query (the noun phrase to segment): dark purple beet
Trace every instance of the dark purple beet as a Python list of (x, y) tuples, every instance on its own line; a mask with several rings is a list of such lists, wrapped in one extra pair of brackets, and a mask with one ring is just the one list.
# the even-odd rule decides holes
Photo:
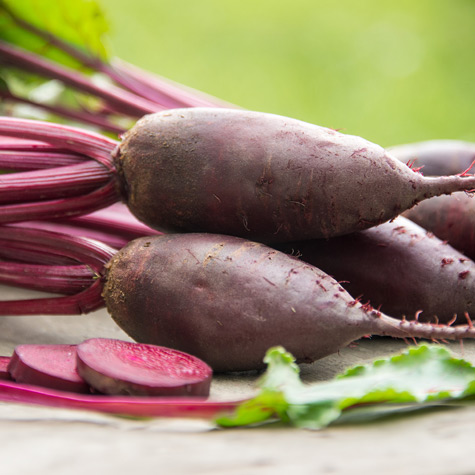
[(137, 341), (174, 348), (195, 355), (205, 361), (216, 371), (235, 371), (262, 368), (265, 352), (272, 346), (281, 345), (294, 355), (298, 362), (310, 362), (333, 353), (365, 335), (384, 335), (402, 338), (457, 339), (475, 337), (475, 330), (469, 324), (453, 327), (398, 320), (384, 315), (350, 296), (337, 281), (318, 269), (290, 256), (261, 244), (230, 236), (203, 234), (180, 234), (136, 239), (116, 254), (108, 265), (103, 295), (109, 312), (121, 328)]
[(443, 241), (411, 221), (399, 216), (393, 221), (356, 233), (324, 240), (313, 240), (290, 243), (279, 246), (281, 250), (298, 255), (304, 261), (320, 268), (337, 279), (351, 295), (361, 297), (362, 302), (370, 301), (373, 306), (396, 318), (419, 316), (420, 320), (431, 321), (449, 322), (457, 315), (456, 323), (467, 323), (465, 312), (475, 316), (475, 263)]
[(79, 374), (94, 388), (103, 394), (118, 395), (151, 396), (208, 396), (212, 377), (212, 371), (210, 367), (196, 357), (173, 349), (156, 346), (102, 338), (93, 338), (79, 344), (77, 350), (77, 365)]
[(76, 368), (76, 345), (47, 345), (25, 344), (16, 347), (9, 363), (8, 370), (13, 380), (17, 382), (67, 391), (82, 393), (90, 393), (90, 387), (79, 375)]
[(147, 224), (158, 229), (229, 234), (266, 242), (279, 242), (341, 235), (373, 226), (393, 218), (422, 200), (437, 195), (475, 188), (475, 177), (449, 177), (427, 178), (415, 172), (378, 146), (359, 137), (342, 134), (334, 130), (271, 114), (231, 109), (190, 108), (170, 110), (145, 116), (125, 135), (114, 156), (124, 199), (133, 213)]
[(439, 238), (448, 242), (453, 247), (463, 253), (471, 259), (475, 259), (475, 201), (473, 196), (465, 193), (454, 193), (453, 195), (436, 197), (432, 198), (421, 203), (404, 213), (405, 216), (419, 225), (431, 232)]

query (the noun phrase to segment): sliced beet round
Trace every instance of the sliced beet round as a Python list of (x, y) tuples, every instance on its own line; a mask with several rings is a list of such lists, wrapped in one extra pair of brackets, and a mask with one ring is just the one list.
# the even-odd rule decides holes
[(78, 373), (76, 367), (76, 345), (48, 345), (24, 344), (16, 347), (8, 365), (8, 370), (13, 380), (17, 382), (73, 392), (84, 393), (90, 393), (90, 387)]
[(10, 380), (11, 378), (10, 374), (8, 371), (8, 366), (11, 359), (10, 357), (6, 356), (0, 356), (0, 380)]
[(156, 396), (174, 396), (181, 395), (208, 396), (212, 377), (212, 370), (206, 363), (194, 356), (170, 348), (110, 339), (94, 338), (77, 345), (77, 366), (79, 374), (94, 388), (101, 393), (115, 395)]

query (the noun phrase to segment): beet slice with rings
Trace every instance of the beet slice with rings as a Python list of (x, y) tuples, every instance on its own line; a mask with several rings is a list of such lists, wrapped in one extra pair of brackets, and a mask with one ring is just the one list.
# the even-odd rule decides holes
[(13, 380), (17, 382), (22, 383), (66, 391), (81, 393), (87, 393), (91, 392), (90, 387), (78, 373), (76, 367), (76, 345), (58, 344), (54, 345), (23, 344), (16, 347), (8, 365), (8, 370)]
[(212, 377), (212, 369), (199, 358), (177, 350), (159, 346), (102, 338), (92, 338), (78, 345), (77, 350), (77, 366), (79, 374), (95, 389), (101, 393), (113, 395), (155, 396), (208, 396)]

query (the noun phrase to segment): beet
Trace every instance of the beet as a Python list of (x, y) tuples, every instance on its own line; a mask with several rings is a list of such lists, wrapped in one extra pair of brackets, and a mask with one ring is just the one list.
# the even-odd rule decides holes
[(55, 389), (80, 393), (90, 393), (90, 386), (81, 378), (76, 369), (76, 345), (47, 345), (25, 344), (16, 347), (9, 363), (8, 370), (13, 380), (17, 382), (45, 387)]
[[(0, 301), (0, 315), (69, 314), (86, 313), (106, 305), (113, 318), (131, 337), (140, 342), (173, 348), (193, 355), (203, 360), (216, 371), (235, 371), (263, 368), (263, 357), (270, 347), (281, 345), (293, 354), (299, 362), (310, 362), (333, 353), (357, 339), (370, 334), (403, 338), (452, 339), (475, 338), (475, 332), (469, 315), (464, 315), (468, 324), (455, 326), (400, 320), (384, 315), (370, 305), (352, 297), (336, 280), (317, 268), (262, 244), (231, 236), (206, 234), (187, 234), (155, 236), (134, 240), (119, 252), (88, 239), (74, 238), (49, 231), (4, 226), (0, 228), (0, 240), (5, 247), (51, 253), (59, 257), (66, 255), (90, 266), (92, 270), (90, 287), (74, 295), (23, 300)], [(469, 279), (470, 272), (459, 275), (462, 280)]]
[(436, 197), (420, 203), (420, 204), (404, 213), (404, 216), (431, 232), (439, 238), (448, 242), (453, 247), (463, 253), (471, 259), (475, 259), (475, 201), (472, 196), (464, 193), (454, 193), (453, 195)]
[(119, 395), (150, 396), (208, 396), (212, 377), (212, 371), (210, 367), (195, 357), (185, 353), (168, 348), (109, 339), (93, 338), (79, 344), (77, 348), (77, 366), (79, 374), (94, 388), (104, 394)]
[(262, 368), (265, 351), (272, 346), (281, 345), (294, 355), (298, 362), (310, 362), (336, 352), (355, 340), (370, 334), (405, 338), (452, 339), (475, 338), (475, 331), (470, 324), (455, 327), (398, 320), (387, 316), (350, 296), (337, 281), (318, 269), (265, 245), (230, 236), (203, 234), (180, 234), (136, 239), (116, 254), (107, 266), (103, 295), (107, 308), (118, 325), (137, 341), (170, 347), (192, 354), (205, 361), (216, 371), (235, 371)]
[(475, 263), (449, 245), (406, 218), (399, 217), (392, 221), (357, 233), (324, 240), (308, 240), (280, 245), (279, 249), (299, 256), (303, 261), (318, 267), (338, 280), (351, 295), (360, 297), (362, 302), (370, 301), (373, 306), (396, 318), (413, 318), (416, 313), (421, 321), (448, 322), (458, 316), (454, 323), (466, 323), (465, 312), (475, 316)]
[[(43, 141), (80, 160), (69, 165), (4, 175), (0, 184), (0, 223), (62, 218), (89, 213), (123, 199), (136, 216), (151, 227), (167, 231), (206, 232), (228, 234), (264, 242), (279, 242), (336, 236), (368, 228), (389, 220), (423, 200), (438, 195), (475, 189), (475, 176), (425, 177), (405, 165), (379, 146), (360, 138), (297, 120), (271, 114), (232, 109), (206, 108), (172, 109), (146, 116), (125, 134), (121, 143), (92, 132), (57, 124), (0, 117), (0, 135)], [(39, 169), (49, 161), (43, 150), (37, 157)]]
[(171, 231), (224, 233), (265, 242), (274, 242), (335, 236), (370, 227), (385, 222), (428, 197), (475, 187), (475, 177), (455, 177), (426, 178), (410, 169), (379, 146), (358, 137), (343, 134), (330, 129), (275, 115), (241, 110), (204, 108), (170, 110), (145, 116), (124, 136), (114, 155), (123, 197), (134, 214), (151, 227)]

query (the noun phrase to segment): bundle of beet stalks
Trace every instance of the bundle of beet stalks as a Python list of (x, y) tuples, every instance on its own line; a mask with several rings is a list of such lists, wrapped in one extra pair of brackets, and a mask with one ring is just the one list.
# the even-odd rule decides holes
[[(43, 299), (0, 302), (0, 315), (51, 314), (81, 314), (106, 306), (115, 322), (135, 340), (183, 351), (202, 359), (216, 371), (234, 371), (261, 368), (263, 355), (271, 346), (282, 345), (301, 362), (310, 362), (335, 352), (365, 335), (380, 335), (406, 339), (457, 340), (475, 337), (472, 322), (475, 266), (466, 247), (452, 248), (446, 235), (441, 240), (400, 215), (442, 195), (474, 192), (475, 178), (469, 171), (475, 158), (472, 144), (448, 144), (467, 162), (453, 174), (426, 177), (413, 159), (423, 155), (420, 148), (406, 160), (364, 139), (286, 117), (234, 108), (175, 85), (171, 86), (131, 67), (95, 63), (96, 68), (116, 81), (114, 88), (97, 88), (87, 77), (8, 45), (0, 43), (0, 63), (60, 80), (69, 86), (94, 95), (103, 105), (103, 114), (56, 109), (52, 111), (117, 134), (114, 117), (123, 114), (132, 119), (145, 115), (117, 140), (88, 129), (26, 119), (0, 117), (0, 168), (6, 172), (0, 179), (0, 248), (2, 283), (56, 293)], [(10, 94), (8, 100), (23, 100)]]

